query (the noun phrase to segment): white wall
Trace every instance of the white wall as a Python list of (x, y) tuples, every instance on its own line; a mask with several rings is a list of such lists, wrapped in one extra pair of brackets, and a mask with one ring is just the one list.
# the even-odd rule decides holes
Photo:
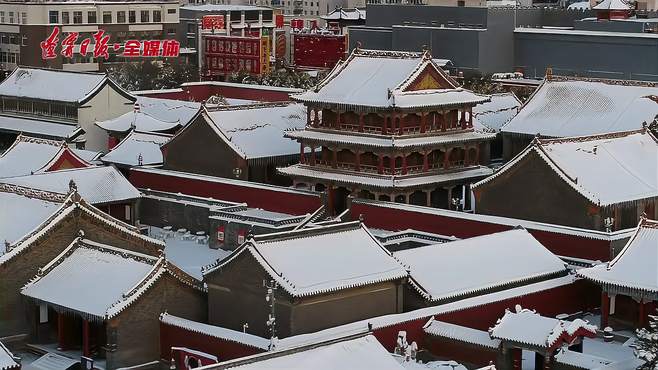
[(133, 102), (120, 94), (108, 85), (101, 90), (90, 100), (83, 106), (78, 109), (78, 123), (86, 131), (86, 143), (85, 148), (90, 150), (103, 151), (108, 151), (108, 135), (106, 131), (95, 125), (95, 121), (102, 121), (115, 118), (134, 109)]

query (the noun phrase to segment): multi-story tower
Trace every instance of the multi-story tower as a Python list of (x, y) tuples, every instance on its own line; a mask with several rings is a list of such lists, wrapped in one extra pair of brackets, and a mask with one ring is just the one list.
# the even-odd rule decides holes
[(286, 136), (301, 143), (300, 164), (278, 170), (293, 178), (295, 186), (328, 191), (329, 204), (336, 210), (343, 208), (346, 196), (448, 208), (469, 207), (468, 184), (492, 173), (491, 169), (482, 165), (489, 162), (489, 142), (495, 135), (474, 131), (472, 109), (477, 104), (489, 101), (489, 97), (476, 94), (463, 88), (433, 61), (429, 52), (419, 53), (361, 50), (357, 47), (346, 61), (339, 63), (317, 87), (292, 98), (308, 106), (306, 130), (288, 132)]

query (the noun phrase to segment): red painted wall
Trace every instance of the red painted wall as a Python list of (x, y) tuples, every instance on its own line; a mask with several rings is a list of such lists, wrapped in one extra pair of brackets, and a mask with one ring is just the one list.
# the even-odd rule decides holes
[(333, 68), (340, 59), (345, 59), (346, 47), (346, 36), (342, 35), (327, 35), (305, 34), (293, 34), (294, 54), (293, 58), (295, 67)]
[[(351, 206), (352, 217), (364, 216), (365, 223), (370, 227), (394, 230), (402, 230), (408, 228), (462, 238), (478, 236), (512, 229), (510, 225), (497, 224), (486, 221), (463, 219), (402, 209), (397, 209), (353, 202)], [(531, 234), (547, 248), (556, 254), (573, 257), (605, 261), (609, 260), (610, 245), (607, 241), (545, 231), (527, 229)]]
[(497, 359), (498, 350), (475, 345), (470, 345), (443, 338), (435, 338), (427, 336), (426, 343), (423, 347), (436, 356), (443, 358), (449, 358), (452, 360), (462, 363), (466, 363), (482, 367), (487, 366), (491, 362), (495, 363)]
[(140, 96), (168, 99), (200, 102), (204, 101), (213, 95), (220, 95), (228, 98), (249, 100), (265, 102), (278, 102), (291, 100), (287, 91), (260, 88), (256, 85), (252, 85), (248, 87), (230, 86), (217, 85), (210, 82), (207, 83), (201, 83), (188, 86), (182, 86), (179, 91), (166, 90), (162, 93), (157, 91), (140, 94)]
[(169, 361), (171, 347), (184, 347), (217, 356), (220, 362), (264, 352), (263, 350), (242, 344), (224, 340), (190, 331), (177, 327), (161, 323), (160, 326), (160, 338), (161, 358)]
[(215, 177), (210, 179), (198, 178), (177, 177), (175, 172), (170, 172), (166, 174), (143, 172), (138, 169), (131, 169), (129, 180), (135, 187), (198, 196), (205, 197), (211, 197), (218, 200), (237, 202), (246, 202), (249, 206), (268, 210), (296, 215), (300, 215), (313, 212), (321, 206), (321, 200), (319, 195), (270, 186), (265, 187), (244, 181), (229, 180)]
[[(543, 315), (553, 317), (562, 313), (573, 313), (587, 310), (597, 307), (600, 303), (600, 289), (584, 280), (579, 280), (572, 284), (509, 299), (463, 310), (448, 313), (435, 316), (435, 319), (480, 330), (487, 330), (494, 325), (497, 319), (503, 316), (505, 309), (514, 309), (517, 303), (524, 308), (533, 309)], [(431, 317), (425, 317), (412, 321), (393, 325), (389, 327), (374, 330), (374, 334), (387, 350), (393, 351), (396, 344), (397, 333), (402, 330), (407, 331), (408, 342), (415, 341), (419, 344), (424, 343), (425, 337), (422, 328)]]

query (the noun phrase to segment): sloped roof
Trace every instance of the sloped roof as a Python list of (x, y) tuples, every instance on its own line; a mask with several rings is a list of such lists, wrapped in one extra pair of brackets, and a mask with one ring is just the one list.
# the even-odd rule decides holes
[(259, 370), (277, 370), (284, 369), (297, 370), (310, 369), (319, 370), (354, 369), (403, 370), (404, 368), (379, 342), (372, 334), (361, 337), (330, 341), (319, 344), (312, 344), (304, 347), (278, 351), (268, 352), (218, 364), (222, 369)]
[(106, 154), (101, 157), (102, 162), (113, 163), (121, 165), (137, 166), (140, 165), (159, 165), (163, 163), (163, 155), (160, 147), (170, 139), (171, 135), (140, 132), (133, 130), (117, 145)]
[(65, 102), (76, 103), (83, 101), (100, 89), (108, 80), (107, 76), (101, 73), (81, 72), (72, 72), (57, 70), (22, 67), (18, 67), (5, 80), (0, 83), (0, 95)]
[(290, 103), (282, 104), (262, 104), (247, 106), (230, 107), (209, 111), (210, 123), (218, 133), (220, 137), (229, 142), (240, 155), (247, 159), (299, 154), (299, 144), (284, 137), (284, 133), (291, 130), (303, 130), (306, 125), (306, 109), (302, 104)]
[(21, 135), (19, 135), (12, 145), (0, 156), (0, 178), (27, 175), (38, 172), (43, 169), (47, 169), (48, 165), (52, 163), (67, 151), (75, 157), (89, 165), (101, 154), (99, 152), (69, 148), (63, 141), (50, 140)]
[(99, 127), (107, 131), (124, 133), (133, 130), (145, 132), (169, 132), (181, 126), (180, 121), (164, 121), (154, 117), (147, 113), (140, 110), (133, 110), (135, 111), (125, 113), (118, 117), (108, 120), (94, 123)]
[(24, 117), (5, 115), (7, 114), (0, 114), (0, 130), (18, 134), (22, 133), (39, 136), (58, 139), (66, 139), (73, 138), (83, 131), (79, 125), (68, 122), (56, 122), (47, 120)]
[(204, 272), (204, 277), (229, 263), (242, 253), (249, 253), (276, 282), (291, 295), (296, 297), (307, 296), (399, 279), (406, 277), (407, 272), (359, 221), (346, 223), (256, 236), (251, 238), (230, 256), (225, 259), (207, 267)]
[(13, 185), (17, 185), (42, 190), (60, 193), (68, 193), (70, 189), (70, 181), (74, 182), (81, 196), (90, 203), (95, 204), (99, 204), (117, 202), (137, 199), (141, 196), (138, 190), (113, 166), (99, 166), (95, 167), (73, 169), (48, 172), (31, 175), (7, 178), (0, 179), (0, 182)]
[(597, 5), (592, 8), (595, 10), (631, 10), (635, 8), (629, 1), (623, 0), (603, 0)]
[(473, 185), (476, 188), (490, 181), (511, 168), (522, 159), (532, 153), (536, 153), (568, 184), (592, 203), (603, 206), (654, 197), (658, 197), (658, 141), (649, 130), (643, 130), (601, 135), (548, 140), (536, 138), (531, 145), (491, 176)]
[(571, 78), (554, 76), (545, 80), (511, 121), (502, 127), (501, 132), (550, 137), (562, 137), (592, 135), (640, 129), (644, 122), (651, 122), (658, 113), (658, 104), (655, 96), (658, 96), (658, 85), (648, 82)]
[(597, 327), (579, 319), (570, 322), (542, 316), (531, 310), (523, 309), (517, 305), (515, 313), (507, 309), (503, 317), (497, 321), (496, 325), (489, 330), (491, 338), (514, 342), (536, 347), (553, 349), (561, 345), (563, 342), (570, 343), (573, 338), (580, 336), (595, 337)]
[(477, 130), (496, 133), (500, 131), (502, 126), (511, 120), (518, 113), (518, 109), (521, 107), (521, 103), (514, 93), (510, 93), (491, 94), (491, 101), (476, 105), (473, 109), (473, 114), (474, 120), (473, 125)]
[(647, 292), (655, 295), (658, 291), (658, 246), (658, 221), (642, 218), (634, 234), (622, 250), (612, 261), (589, 268), (577, 270), (578, 275), (602, 285), (607, 288), (625, 289), (638, 292)]
[[(355, 49), (346, 61), (338, 64), (321, 83), (313, 89), (297, 95), (291, 95), (292, 99), (304, 102), (315, 102), (354, 106), (384, 108), (396, 107), (408, 108), (420, 106), (443, 106), (458, 105), (464, 103), (481, 103), (489, 100), (488, 96), (482, 96), (458, 87), (457, 83), (432, 60), (428, 53), (417, 53), (367, 50)], [(445, 79), (451, 87), (437, 90), (404, 91), (426, 68), (430, 68)]]
[(179, 122), (182, 126), (186, 126), (197, 114), (201, 108), (201, 103), (195, 102), (167, 99), (137, 96), (137, 102), (140, 107), (140, 111), (145, 113), (155, 118), (165, 122)]
[(524, 229), (515, 229), (498, 233), (399, 251), (393, 254), (409, 271), (411, 284), (422, 296), (431, 301), (438, 301), (471, 295), (480, 292), (527, 284), (543, 279), (567, 274), (566, 264), (549, 251)]
[(423, 328), (424, 332), (430, 335), (454, 340), (477, 345), (488, 348), (494, 349), (498, 349), (501, 342), (499, 339), (492, 339), (487, 331), (483, 331), (436, 320), (433, 318), (427, 322)]
[(65, 198), (65, 194), (57, 194), (16, 186), (12, 186), (0, 183), (0, 257), (6, 252), (5, 242), (11, 244), (20, 239), (40, 225), (59, 210)]
[(366, 9), (351, 8), (353, 9), (343, 8), (337, 8), (326, 15), (320, 17), (320, 18), (331, 21), (336, 20), (350, 20), (348, 21), (365, 20), (366, 18)]
[(20, 365), (15, 361), (14, 356), (6, 347), (1, 341), (0, 344), (0, 370), (11, 370), (20, 368)]

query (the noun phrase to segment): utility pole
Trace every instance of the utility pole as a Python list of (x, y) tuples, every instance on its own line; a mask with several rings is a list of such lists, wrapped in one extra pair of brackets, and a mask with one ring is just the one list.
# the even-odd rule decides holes
[(278, 288), (278, 284), (273, 280), (268, 281), (264, 279), (263, 285), (267, 290), (265, 299), (269, 304), (270, 311), (268, 319), (266, 323), (269, 328), (270, 332), (270, 344), (268, 350), (273, 351), (275, 348), (277, 338), (276, 335), (276, 329), (275, 306), (275, 293)]

